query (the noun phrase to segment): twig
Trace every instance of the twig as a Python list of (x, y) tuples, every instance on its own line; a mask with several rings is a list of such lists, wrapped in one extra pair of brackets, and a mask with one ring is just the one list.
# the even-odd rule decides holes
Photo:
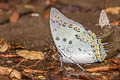
[(47, 73), (48, 71), (37, 70), (29, 69), (24, 69), (23, 73), (24, 72), (29, 73)]
[(18, 55), (14, 54), (2, 54), (1, 53), (0, 58), (9, 58), (20, 57)]
[(86, 71), (91, 72), (106, 71), (109, 71), (118, 69), (119, 67), (120, 69), (120, 65), (105, 65), (107, 66), (94, 67), (95, 68), (86, 69)]

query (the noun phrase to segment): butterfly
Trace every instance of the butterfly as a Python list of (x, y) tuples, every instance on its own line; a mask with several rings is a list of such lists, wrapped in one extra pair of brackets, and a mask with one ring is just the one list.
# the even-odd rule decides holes
[(95, 34), (96, 33), (94, 33), (90, 30), (85, 30), (85, 28), (80, 24), (66, 17), (59, 11), (55, 8), (51, 8), (50, 13), (50, 26), (51, 32), (53, 39), (54, 42), (60, 54), (60, 61), (66, 63), (72, 63), (78, 65), (83, 71), (84, 69), (79, 65), (81, 64), (85, 64), (89, 63), (100, 62), (104, 60), (106, 56), (107, 56), (106, 51), (104, 48), (104, 43), (101, 42), (101, 39), (98, 39)]
[(104, 26), (108, 26), (110, 29), (110, 25), (109, 20), (105, 11), (103, 9), (100, 14), (99, 20), (99, 24), (101, 27), (102, 29)]

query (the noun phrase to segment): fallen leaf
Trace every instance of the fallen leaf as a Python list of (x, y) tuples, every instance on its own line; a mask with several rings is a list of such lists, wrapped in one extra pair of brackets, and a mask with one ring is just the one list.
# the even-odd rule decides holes
[(10, 17), (9, 19), (10, 23), (12, 23), (16, 22), (19, 18), (19, 13), (16, 11), (14, 12), (13, 13)]
[(29, 4), (25, 5), (24, 4), (24, 8), (35, 10), (35, 6), (31, 5), (27, 5)]
[(14, 78), (21, 79), (21, 73), (16, 70), (9, 68), (0, 66), (0, 74), (5, 75), (10, 75), (11, 78), (16, 77)]
[(114, 59), (111, 59), (109, 60), (115, 63), (120, 65), (120, 58), (112, 58)]
[(46, 19), (48, 19), (50, 14), (48, 13), (50, 13), (50, 9), (46, 9), (48, 10), (45, 10), (44, 17)]
[(3, 41), (3, 39), (1, 39), (0, 42), (0, 52), (6, 52), (7, 51), (9, 47), (8, 43)]
[(0, 2), (0, 9), (5, 10), (9, 10), (10, 9), (10, 5), (7, 4), (3, 2)]
[(108, 7), (110, 8), (106, 8), (105, 11), (106, 13), (119, 14), (120, 10), (120, 7)]
[(42, 52), (34, 51), (22, 50), (21, 51), (17, 51), (19, 52), (15, 53), (22, 57), (26, 59), (35, 60), (40, 59), (38, 60), (43, 60), (44, 58), (44, 54)]
[(112, 22), (112, 25), (119, 26), (120, 24), (120, 18)]
[(120, 68), (120, 65), (105, 65), (107, 66), (93, 67), (95, 68), (86, 69), (86, 71), (91, 72), (95, 72), (104, 71), (108, 71), (115, 70), (119, 68)]
[(120, 26), (120, 22), (119, 21), (116, 21), (112, 22), (112, 25), (118, 26), (119, 24)]
[(101, 80), (109, 80), (109, 78), (105, 76), (104, 77), (103, 75)]
[(59, 2), (61, 1), (59, 0), (46, 0), (46, 4), (48, 5), (52, 5), (52, 6), (58, 3)]
[(35, 17), (39, 17), (39, 13), (32, 13), (31, 16)]
[(45, 80), (46, 79), (43, 75), (39, 75), (38, 78), (41, 80)]

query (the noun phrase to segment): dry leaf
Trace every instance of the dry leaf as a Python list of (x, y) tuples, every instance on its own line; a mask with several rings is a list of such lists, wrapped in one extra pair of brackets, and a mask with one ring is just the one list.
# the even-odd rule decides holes
[(120, 65), (120, 58), (114, 58), (109, 61), (111, 61), (115, 63)]
[(120, 24), (120, 18), (112, 22), (112, 25), (119, 26)]
[(94, 67), (95, 68), (86, 69), (86, 71), (91, 72), (106, 71), (116, 70), (116, 69), (120, 68), (120, 65), (108, 65), (106, 66)]
[(0, 40), (0, 52), (6, 52), (8, 50), (9, 46), (7, 43), (2, 40)]
[(6, 10), (10, 9), (10, 5), (6, 4), (7, 3), (0, 2), (0, 9), (5, 10)]
[(45, 76), (41, 75), (40, 75), (37, 77), (41, 80), (46, 80)]
[(106, 13), (119, 14), (120, 10), (120, 7), (109, 7), (111, 8), (106, 8), (105, 11)]
[(39, 17), (39, 13), (32, 13), (31, 16), (34, 17)]
[(46, 4), (49, 5), (53, 6), (54, 5), (58, 3), (59, 2), (61, 1), (59, 0), (46, 0)]
[(44, 17), (46, 19), (48, 19), (50, 14), (48, 13), (50, 13), (50, 9), (46, 9), (48, 10), (45, 10)]
[(35, 6), (31, 5), (24, 5), (24, 8), (35, 10)]
[(120, 22), (119, 21), (116, 21), (112, 22), (112, 25), (118, 26), (119, 24), (120, 26)]
[(19, 52), (15, 53), (22, 57), (26, 59), (34, 60), (38, 59), (43, 60), (44, 58), (44, 54), (42, 52), (32, 51), (24, 50), (20, 50), (22, 51), (17, 51)]
[(11, 24), (12, 23), (16, 22), (19, 18), (19, 14), (16, 10), (16, 12), (12, 12), (14, 13), (10, 16), (9, 20)]
[(11, 78), (16, 77), (14, 78), (21, 79), (21, 73), (16, 70), (9, 68), (0, 66), (0, 74), (5, 75), (10, 75)]

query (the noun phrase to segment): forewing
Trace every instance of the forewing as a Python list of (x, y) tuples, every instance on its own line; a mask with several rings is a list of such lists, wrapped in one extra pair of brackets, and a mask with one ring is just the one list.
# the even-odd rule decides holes
[(57, 48), (59, 47), (59, 46), (63, 49), (66, 43), (61, 42), (63, 41), (63, 38), (65, 42), (65, 37), (66, 39), (69, 35), (69, 33), (72, 33), (68, 30), (66, 29), (68, 28), (64, 28), (68, 25), (70, 27), (71, 27), (75, 24), (77, 24), (80, 30), (81, 28), (81, 31), (84, 31), (84, 27), (80, 24), (72, 20), (67, 18), (60, 12), (56, 9), (55, 8), (51, 8), (50, 13), (50, 25), (52, 36)]

